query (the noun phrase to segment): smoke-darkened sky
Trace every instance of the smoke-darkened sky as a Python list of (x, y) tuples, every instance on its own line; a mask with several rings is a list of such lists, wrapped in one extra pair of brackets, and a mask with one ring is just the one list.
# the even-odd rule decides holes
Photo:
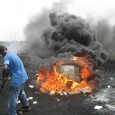
[[(0, 0), (0, 41), (10, 41), (19, 40), (17, 41), (24, 40), (25, 38), (23, 32), (24, 28), (30, 20), (31, 20), (32, 16), (39, 14), (42, 10), (42, 8), (51, 8), (53, 3), (55, 2), (59, 2), (61, 0)], [(115, 10), (114, 3), (115, 5), (115, 0), (78, 0), (80, 1), (75, 0), (63, 0), (61, 1), (65, 1), (65, 6), (67, 2), (67, 6), (66, 12), (74, 14), (78, 16), (80, 16), (86, 19), (93, 19), (93, 21), (97, 21), (103, 18), (107, 19), (111, 24), (115, 24), (114, 19), (115, 21), (115, 13), (114, 15)], [(68, 2), (69, 1), (69, 4)]]

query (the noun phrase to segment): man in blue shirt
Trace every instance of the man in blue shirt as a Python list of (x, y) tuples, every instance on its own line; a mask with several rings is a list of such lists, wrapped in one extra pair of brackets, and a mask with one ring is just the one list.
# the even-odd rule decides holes
[(24, 85), (25, 83), (28, 79), (28, 77), (24, 67), (23, 63), (19, 57), (14, 53), (10, 52), (8, 52), (6, 47), (4, 46), (0, 46), (0, 56), (1, 54), (4, 60), (4, 66), (2, 74), (3, 76), (3, 80), (4, 80), (8, 73), (8, 71), (11, 77), (10, 88), (10, 93), (8, 101), (8, 115), (17, 115), (16, 111), (16, 107), (18, 99), (20, 99), (22, 106), (23, 107), (19, 110), (25, 111), (25, 110), (27, 111), (31, 109), (29, 106), (29, 103), (28, 103), (24, 89)]

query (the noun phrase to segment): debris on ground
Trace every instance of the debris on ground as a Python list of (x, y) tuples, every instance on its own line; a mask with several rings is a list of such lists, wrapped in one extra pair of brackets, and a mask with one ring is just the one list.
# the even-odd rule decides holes
[(97, 105), (93, 108), (99, 110), (103, 108), (102, 106), (98, 105)]
[(56, 98), (54, 98), (58, 101), (60, 101), (60, 99)]
[(33, 101), (33, 104), (36, 105), (37, 103), (37, 101)]
[(29, 87), (33, 89), (35, 87), (33, 85), (29, 85)]

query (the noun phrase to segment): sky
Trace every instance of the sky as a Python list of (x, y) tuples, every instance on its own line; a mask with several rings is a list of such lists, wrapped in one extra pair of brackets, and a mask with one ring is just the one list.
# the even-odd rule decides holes
[[(43, 8), (50, 8), (52, 7), (52, 3), (61, 1), (59, 0), (0, 0), (0, 41), (20, 41), (25, 40), (25, 37), (23, 33), (25, 27), (31, 18), (32, 17), (38, 14), (42, 11)], [(70, 1), (67, 8), (67, 12), (70, 13), (83, 17), (85, 19), (92, 17), (92, 19), (97, 20), (105, 18), (111, 23), (109, 24), (113, 24), (115, 25), (115, 5), (115, 0), (71, 0), (71, 3)]]

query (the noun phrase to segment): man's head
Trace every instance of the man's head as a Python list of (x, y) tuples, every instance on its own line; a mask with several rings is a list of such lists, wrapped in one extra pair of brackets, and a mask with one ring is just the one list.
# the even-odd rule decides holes
[(7, 52), (7, 48), (4, 46), (0, 46), (0, 55), (2, 55), (4, 57), (5, 56)]

